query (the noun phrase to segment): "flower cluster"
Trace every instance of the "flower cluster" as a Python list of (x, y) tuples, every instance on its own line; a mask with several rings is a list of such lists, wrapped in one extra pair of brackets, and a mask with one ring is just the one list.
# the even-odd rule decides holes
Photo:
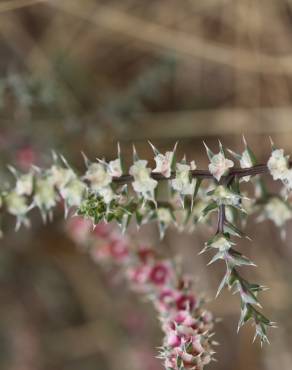
[[(256, 327), (256, 333), (263, 342), (267, 341), (266, 330), (274, 324), (257, 311), (258, 301), (258, 293), (264, 289), (261, 285), (248, 283), (239, 273), (239, 268), (243, 265), (255, 265), (235, 249), (235, 238), (247, 237), (241, 230), (252, 213), (258, 213), (257, 221), (271, 219), (281, 230), (281, 236), (285, 234), (284, 227), (292, 215), (287, 192), (292, 189), (292, 171), (288, 157), (282, 149), (277, 149), (272, 142), (272, 153), (266, 164), (258, 164), (252, 151), (243, 137), (244, 149), (240, 155), (228, 149), (234, 160), (229, 159), (223, 146), (219, 141), (219, 151), (216, 155), (205, 145), (209, 162), (208, 170), (198, 170), (195, 161), (188, 162), (185, 157), (177, 161), (176, 146), (165, 154), (161, 153), (150, 143), (154, 156), (156, 167), (152, 170), (147, 160), (139, 158), (135, 148), (133, 152), (133, 163), (127, 172), (124, 167), (120, 147), (116, 158), (108, 162), (100, 159), (92, 162), (84, 155), (86, 169), (83, 175), (77, 174), (63, 157), (53, 153), (53, 165), (47, 169), (41, 169), (32, 165), (24, 175), (12, 167), (9, 167), (16, 180), (12, 186), (6, 186), (0, 193), (0, 209), (16, 217), (17, 229), (22, 224), (29, 225), (28, 213), (34, 208), (38, 208), (44, 221), (52, 217), (53, 209), (61, 202), (64, 206), (66, 215), (72, 207), (77, 214), (91, 221), (94, 225), (116, 221), (124, 232), (133, 218), (138, 226), (154, 221), (159, 225), (160, 236), (163, 237), (167, 228), (174, 224), (179, 230), (193, 230), (198, 223), (212, 224), (215, 214), (217, 214), (217, 227), (215, 236), (206, 243), (204, 251), (212, 250), (216, 252), (211, 261), (224, 260), (226, 265), (226, 273), (219, 287), (219, 291), (225, 286), (239, 293), (241, 301), (241, 313), (240, 326), (251, 319)], [(269, 192), (263, 178), (259, 175), (271, 173), (273, 180), (281, 180), (284, 185), (285, 193), (274, 194)], [(127, 254), (122, 244), (117, 242), (114, 247), (121, 258), (125, 258)], [(148, 280), (148, 270), (152, 266), (146, 265), (136, 277)], [(247, 194), (243, 184), (248, 181), (252, 185)], [(158, 276), (167, 265), (157, 267)], [(165, 183), (167, 187), (160, 187), (161, 182)], [(186, 343), (185, 338), (181, 343)]]
[(228, 170), (234, 166), (234, 162), (231, 160), (226, 158), (224, 150), (222, 145), (220, 141), (219, 142), (220, 150), (218, 154), (214, 154), (207, 146), (204, 142), (210, 162), (210, 163), (208, 167), (210, 172), (214, 177), (217, 181), (220, 181), (221, 177), (225, 175), (230, 171)]
[(136, 160), (134, 164), (130, 167), (129, 173), (133, 176), (134, 180), (133, 184), (132, 184), (135, 191), (139, 194), (140, 194), (146, 199), (154, 200), (154, 191), (157, 185), (157, 181), (155, 180), (150, 177), (151, 169), (146, 167), (147, 165), (147, 161), (145, 160)]
[(282, 149), (277, 149), (272, 142), (272, 153), (267, 163), (267, 165), (268, 169), (274, 180), (281, 180), (289, 193), (292, 189), (292, 169), (289, 168), (289, 155), (284, 155), (284, 150)]
[(172, 188), (180, 194), (183, 195), (193, 195), (194, 193), (195, 187), (195, 183), (196, 183), (194, 179), (190, 179), (190, 170), (195, 170), (196, 166), (194, 161), (192, 161), (190, 165), (186, 164), (184, 159), (183, 163), (177, 163), (176, 166), (176, 175), (175, 179), (171, 181)]
[(135, 248), (129, 239), (108, 224), (101, 223), (94, 228), (90, 221), (76, 216), (70, 220), (67, 225), (68, 235), (80, 246), (86, 246), (94, 261), (100, 263), (114, 264), (123, 270), (125, 278), (133, 290), (145, 295), (152, 301), (159, 315), (164, 336), (163, 345), (160, 350), (159, 358), (163, 358), (165, 369), (182, 370), (187, 369), (200, 370), (211, 361), (214, 353), (211, 346), (217, 343), (211, 340), (214, 321), (212, 314), (203, 308), (203, 301), (192, 292), (190, 279), (186, 276), (179, 275), (174, 264), (170, 260), (159, 258), (155, 250), (149, 247), (141, 246)]

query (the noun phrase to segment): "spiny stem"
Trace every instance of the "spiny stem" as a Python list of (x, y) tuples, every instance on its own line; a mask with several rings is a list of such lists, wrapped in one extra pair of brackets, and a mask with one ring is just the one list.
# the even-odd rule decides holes
[(225, 215), (225, 205), (223, 204), (219, 206), (218, 217), (218, 223), (217, 230), (217, 234), (221, 234), (225, 231), (224, 230)]
[[(240, 178), (248, 176), (255, 176), (260, 174), (264, 174), (269, 172), (268, 168), (266, 164), (261, 164), (246, 168), (235, 168), (231, 169), (227, 175), (221, 178), (224, 179), (231, 178), (235, 177)], [(192, 178), (208, 179), (213, 178), (213, 175), (207, 170), (190, 170), (190, 174)], [(135, 179), (130, 174), (125, 174), (120, 177), (113, 178), (113, 182), (120, 184), (129, 183)], [(170, 177), (167, 178), (160, 173), (156, 173), (152, 172), (151, 175), (152, 178), (159, 181), (164, 180), (169, 180), (175, 178), (175, 171), (172, 171)], [(288, 164), (291, 166), (292, 162)]]

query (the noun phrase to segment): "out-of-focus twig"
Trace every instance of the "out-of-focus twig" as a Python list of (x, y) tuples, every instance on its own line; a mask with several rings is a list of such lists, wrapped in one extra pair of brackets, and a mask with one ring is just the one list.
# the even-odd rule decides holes
[(291, 56), (284, 57), (280, 57), (264, 54), (259, 52), (255, 53), (244, 49), (240, 49), (240, 64), (236, 63), (239, 57), (238, 50), (232, 47), (225, 45), (221, 45), (199, 37), (194, 34), (188, 34), (184, 32), (174, 30), (129, 14), (110, 6), (99, 6), (99, 11), (92, 16), (91, 12), (89, 13), (84, 5), (73, 1), (51, 1), (47, 4), (87, 20), (114, 33), (120, 33), (128, 37), (136, 39), (143, 43), (143, 47), (158, 48), (159, 52), (171, 51), (182, 57), (201, 58), (216, 63), (226, 65), (233, 68), (239, 68), (247, 72), (257, 73), (280, 74), (292, 74), (292, 69)]
[(41, 3), (47, 2), (50, 0), (11, 0), (7, 1), (2, 1), (0, 4), (0, 13), (3, 13), (9, 11), (20, 9), (26, 7), (35, 5)]
[(281, 133), (291, 133), (292, 129), (291, 121), (292, 117), (292, 109), (288, 107), (280, 108), (256, 108), (252, 109), (238, 108), (212, 109), (149, 114), (137, 115), (136, 120), (139, 130), (131, 130), (131, 135), (126, 131), (124, 138), (122, 132), (120, 137), (124, 140), (138, 140), (147, 137), (154, 139), (165, 138), (167, 131), (167, 137), (170, 139), (176, 138), (227, 135), (233, 134), (240, 135), (243, 133), (264, 134)]

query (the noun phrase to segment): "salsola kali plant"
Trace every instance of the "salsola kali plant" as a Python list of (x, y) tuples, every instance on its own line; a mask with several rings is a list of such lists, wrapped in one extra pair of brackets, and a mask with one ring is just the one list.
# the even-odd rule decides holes
[[(225, 149), (219, 141), (219, 152), (215, 154), (205, 145), (210, 163), (207, 170), (198, 170), (195, 161), (188, 162), (185, 157), (177, 161), (176, 148), (163, 154), (151, 144), (156, 165), (154, 169), (149, 168), (147, 160), (140, 159), (135, 149), (133, 151), (133, 163), (127, 172), (124, 166), (119, 145), (117, 158), (109, 162), (99, 159), (92, 162), (84, 155), (86, 170), (83, 175), (78, 175), (63, 157), (54, 153), (52, 166), (44, 170), (33, 166), (27, 173), (21, 173), (14, 168), (9, 167), (16, 180), (13, 186), (7, 186), (1, 193), (1, 213), (7, 212), (16, 217), (16, 227), (29, 224), (28, 213), (34, 208), (38, 208), (44, 221), (52, 217), (54, 207), (62, 200), (67, 216), (69, 208), (75, 209), (72, 213), (91, 221), (95, 226), (101, 223), (109, 223), (113, 221), (119, 224), (124, 233), (133, 217), (138, 227), (152, 221), (157, 221), (161, 238), (169, 226), (173, 225), (181, 229), (193, 230), (197, 224), (204, 223), (212, 224), (217, 219), (215, 233), (205, 244), (202, 252), (214, 252), (210, 264), (222, 259), (226, 266), (226, 272), (219, 286), (217, 295), (225, 286), (240, 296), (241, 312), (238, 329), (250, 320), (255, 326), (255, 338), (259, 337), (261, 343), (268, 342), (267, 329), (275, 325), (262, 312), (258, 297), (259, 293), (267, 288), (259, 284), (252, 283), (242, 276), (240, 271), (242, 266), (254, 266), (254, 262), (236, 250), (236, 239), (249, 237), (242, 231), (249, 216), (256, 213), (259, 222), (270, 218), (281, 231), (281, 236), (285, 236), (285, 224), (292, 216), (289, 194), (292, 189), (292, 170), (290, 166), (289, 157), (272, 143), (272, 151), (266, 163), (258, 164), (254, 154), (244, 139), (243, 152), (239, 154)], [(179, 323), (174, 318), (171, 325), (174, 331), (173, 342), (179, 344), (177, 354), (170, 345), (163, 349), (163, 356), (167, 356), (166, 369), (200, 369), (212, 354), (211, 350), (200, 356), (200, 361), (193, 363), (183, 359), (181, 353), (189, 354), (194, 357), (195, 346), (189, 337), (183, 338), (175, 336)], [(268, 190), (263, 178), (263, 174), (270, 174), (274, 180), (280, 180), (283, 188), (275, 194)], [(144, 267), (156, 263), (153, 257), (139, 262)], [(196, 306), (189, 301), (186, 316), (192, 313)], [(175, 302), (179, 289), (172, 298), (172, 293), (166, 301)], [(162, 293), (155, 283), (150, 284), (157, 294)], [(245, 183), (251, 183), (252, 189), (245, 187)], [(232, 159), (226, 158), (228, 152)]]
[(175, 262), (171, 260), (159, 257), (157, 250), (150, 247), (141, 245), (137, 246), (124, 235), (108, 224), (100, 223), (93, 229), (91, 221), (80, 217), (74, 217), (67, 224), (68, 234), (78, 246), (86, 249), (94, 261), (103, 265), (116, 266), (122, 270), (124, 278), (128, 281), (130, 288), (147, 297), (153, 304), (158, 312), (164, 334), (164, 338), (159, 357), (164, 360), (165, 369), (193, 369), (200, 370), (211, 361), (214, 353), (212, 348), (217, 343), (212, 340), (214, 319), (209, 311), (203, 309), (204, 300), (192, 292), (192, 282), (189, 276), (183, 275)]

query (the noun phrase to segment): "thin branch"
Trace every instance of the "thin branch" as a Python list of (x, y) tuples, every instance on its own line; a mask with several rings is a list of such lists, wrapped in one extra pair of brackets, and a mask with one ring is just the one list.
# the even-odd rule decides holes
[(7, 11), (17, 10), (26, 7), (32, 6), (36, 4), (47, 2), (49, 0), (11, 0), (7, 1), (3, 1), (0, 5), (0, 13), (9, 12)]
[(222, 234), (224, 231), (224, 225), (226, 216), (225, 213), (225, 205), (223, 204), (219, 206), (218, 217), (218, 223), (217, 230), (217, 234)]
[[(279, 57), (257, 52), (256, 54), (247, 50), (240, 50), (240, 54), (236, 48), (230, 46), (212, 42), (196, 35), (174, 30), (129, 14), (114, 7), (108, 6), (98, 6), (98, 13), (92, 15), (80, 1), (54, 1), (48, 2), (48, 5), (56, 8), (88, 21), (111, 32), (117, 33), (140, 41), (137, 45), (157, 50), (160, 54), (169, 51), (176, 52), (176, 55), (182, 57), (200, 58), (208, 61), (253, 73), (269, 74), (273, 75), (292, 74), (291, 56), (283, 57)], [(239, 57), (240, 63), (235, 62)]]
[[(229, 179), (235, 177), (240, 178), (248, 176), (255, 176), (260, 174), (264, 174), (269, 172), (268, 168), (266, 164), (261, 164), (248, 168), (234, 168), (229, 171), (228, 175), (225, 176), (221, 179)], [(192, 170), (190, 172), (192, 178), (209, 179), (213, 179), (213, 175), (207, 170)], [(131, 183), (134, 179), (132, 175), (126, 174), (119, 177), (113, 178), (113, 182), (119, 184)], [(174, 179), (175, 177), (175, 171), (171, 171), (171, 176), (167, 178), (160, 173), (156, 173), (152, 172), (151, 177), (156, 180), (159, 181)], [(291, 166), (292, 162), (288, 164)]]

